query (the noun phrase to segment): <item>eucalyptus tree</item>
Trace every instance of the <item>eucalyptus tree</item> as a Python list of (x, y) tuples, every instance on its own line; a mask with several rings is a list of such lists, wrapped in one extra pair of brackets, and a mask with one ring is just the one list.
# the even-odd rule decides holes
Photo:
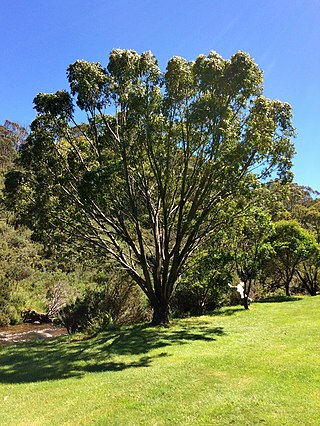
[(5, 174), (14, 166), (14, 159), (16, 158), (18, 149), (25, 140), (27, 135), (27, 130), (23, 127), (18, 124), (8, 120), (6, 120), (3, 125), (0, 125), (0, 220), (9, 220), (8, 212), (4, 204), (3, 200), (4, 178)]
[(17, 123), (7, 120), (6, 120), (3, 125), (0, 125), (0, 171), (6, 170), (11, 166), (16, 155), (17, 151), (21, 145), (25, 141), (27, 134), (27, 130), (21, 126)]
[(317, 242), (320, 243), (320, 202), (319, 198), (311, 198), (310, 196), (310, 200), (308, 204), (296, 203), (293, 213), (293, 218), (299, 222), (303, 228), (308, 230), (315, 235)]
[[(235, 201), (238, 195), (250, 190), (258, 179), (266, 179), (276, 170), (280, 179), (289, 178), (292, 157), (294, 150), (292, 140), (291, 105), (263, 97), (262, 72), (249, 55), (239, 51), (227, 60), (212, 51), (208, 56), (201, 55), (191, 62), (176, 56), (169, 60), (165, 73), (161, 71), (155, 57), (149, 52), (139, 54), (132, 50), (112, 50), (106, 69), (101, 64), (79, 60), (68, 67), (67, 74), (70, 85), (70, 93), (62, 90), (52, 94), (38, 94), (33, 101), (38, 114), (31, 126), (31, 133), (21, 153), (21, 162), (25, 169), (24, 176), (11, 176), (7, 186), (20, 194), (16, 201), (26, 200), (35, 230), (41, 237), (66, 237), (99, 248), (101, 255), (113, 258), (132, 278), (147, 296), (154, 311), (153, 324), (168, 322), (168, 305), (172, 292), (188, 261), (201, 245), (226, 224), (231, 204), (233, 213), (244, 207)], [(83, 123), (76, 123), (76, 117), (82, 117)]]

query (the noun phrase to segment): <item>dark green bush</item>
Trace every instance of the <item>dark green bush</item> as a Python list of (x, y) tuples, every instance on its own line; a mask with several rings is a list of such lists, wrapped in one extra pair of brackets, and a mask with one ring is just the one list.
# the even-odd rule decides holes
[(223, 235), (220, 235), (215, 244), (208, 245), (207, 249), (199, 250), (191, 260), (185, 273), (178, 285), (172, 298), (170, 305), (172, 313), (177, 316), (194, 315), (202, 315), (209, 311), (214, 310), (224, 304), (228, 304), (228, 299), (229, 289), (228, 284), (231, 280), (230, 263), (229, 257), (225, 255), (225, 249), (223, 245)]
[(202, 315), (209, 311), (213, 311), (228, 302), (228, 297), (227, 295), (229, 291), (227, 284), (224, 280), (214, 280), (210, 282), (197, 282), (193, 283), (185, 282), (179, 285), (172, 298), (170, 306), (171, 306), (171, 310), (174, 316), (198, 315)]

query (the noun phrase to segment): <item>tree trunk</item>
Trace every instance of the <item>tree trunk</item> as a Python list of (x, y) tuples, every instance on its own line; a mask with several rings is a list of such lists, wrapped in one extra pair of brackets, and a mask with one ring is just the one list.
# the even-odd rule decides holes
[(245, 309), (248, 310), (249, 308), (249, 304), (248, 297), (246, 294), (242, 300), (242, 303)]
[(317, 294), (317, 289), (313, 287), (312, 287), (309, 292), (311, 296), (316, 296)]
[(155, 326), (160, 325), (164, 325), (169, 323), (169, 310), (168, 303), (163, 301), (161, 302), (163, 303), (159, 302), (153, 306), (153, 315), (151, 325)]
[(290, 296), (289, 283), (287, 283), (289, 282), (285, 283), (285, 290), (286, 296), (290, 297), (288, 296)]
[(317, 276), (313, 277), (310, 277), (307, 272), (304, 277), (299, 270), (297, 270), (297, 274), (301, 282), (307, 291), (311, 296), (315, 296), (317, 293)]

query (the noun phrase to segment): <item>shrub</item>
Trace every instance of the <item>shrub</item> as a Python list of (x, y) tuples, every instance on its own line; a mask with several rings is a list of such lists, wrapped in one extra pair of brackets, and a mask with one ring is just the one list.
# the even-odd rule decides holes
[(108, 275), (101, 273), (93, 277), (94, 282), (93, 288), (87, 288), (82, 296), (78, 296), (74, 302), (68, 304), (60, 310), (57, 321), (66, 327), (69, 333), (82, 332), (94, 333), (102, 330), (112, 324), (131, 324), (148, 320), (148, 311), (139, 291), (133, 283), (131, 283), (123, 273), (113, 271), (109, 271)]
[(220, 280), (214, 280), (210, 281), (189, 283), (190, 282), (184, 282), (178, 287), (173, 296), (171, 302), (171, 309), (174, 315), (178, 316), (193, 315), (202, 315), (209, 311), (215, 310), (222, 305), (226, 304), (228, 300), (227, 294), (228, 292), (227, 282), (222, 279)]

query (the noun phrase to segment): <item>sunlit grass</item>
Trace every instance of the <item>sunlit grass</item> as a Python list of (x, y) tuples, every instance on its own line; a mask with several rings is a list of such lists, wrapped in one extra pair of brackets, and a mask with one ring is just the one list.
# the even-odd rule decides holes
[(144, 326), (129, 327), (107, 332), (89, 340), (81, 337), (67, 337), (58, 339), (4, 347), (0, 348), (0, 424), (7, 425), (230, 425), (319, 425), (320, 411), (320, 376), (319, 361), (320, 297), (308, 297), (281, 303), (255, 303), (249, 311), (236, 309), (228, 310), (217, 315), (174, 321), (169, 328), (151, 328)]

